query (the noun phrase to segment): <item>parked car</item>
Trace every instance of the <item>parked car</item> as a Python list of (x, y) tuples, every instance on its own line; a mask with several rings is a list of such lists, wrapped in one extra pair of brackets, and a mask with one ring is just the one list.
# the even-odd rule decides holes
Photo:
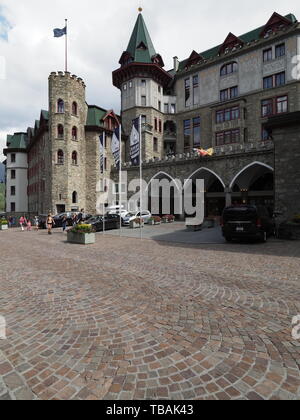
[(118, 215), (113, 214), (109, 215), (108, 214), (104, 216), (94, 216), (88, 219), (85, 223), (92, 225), (93, 229), (97, 232), (100, 232), (104, 230), (102, 229), (108, 230), (119, 229), (120, 225), (120, 219)]
[(43, 214), (38, 216), (39, 225), (39, 229), (46, 229), (46, 223), (48, 215), (45, 215)]
[[(127, 213), (127, 215), (122, 219), (123, 221), (123, 225), (126, 226), (130, 225), (130, 222), (135, 219), (141, 217), (141, 213), (139, 212), (135, 213)], [(145, 224), (147, 224), (149, 220), (150, 220), (152, 216), (150, 212), (148, 211), (142, 211), (142, 219), (143, 219)]]
[(232, 206), (224, 209), (221, 223), (223, 235), (228, 243), (235, 239), (240, 239), (244, 238), (249, 239), (258, 239), (266, 243), (268, 237), (274, 232), (274, 223), (272, 218), (266, 207), (259, 205), (256, 206), (252, 205), (242, 205), (238, 206)]
[[(53, 217), (55, 223), (54, 228), (62, 227), (62, 222), (65, 215), (67, 218), (67, 226), (72, 226), (73, 224), (73, 216), (80, 214), (77, 212), (64, 212), (66, 213), (61, 213)], [(84, 221), (90, 218), (92, 216), (88, 214), (83, 214), (83, 218), (82, 220)]]

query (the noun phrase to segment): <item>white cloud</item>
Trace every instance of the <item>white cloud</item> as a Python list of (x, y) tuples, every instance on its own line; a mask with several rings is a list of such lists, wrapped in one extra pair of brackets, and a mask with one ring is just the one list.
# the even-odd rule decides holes
[[(137, 15), (137, 8), (142, 2), (135, 0), (118, 0), (110, 3), (97, 0), (89, 0), (85, 2), (78, 0), (53, 0), (49, 2), (37, 0), (1, 0), (0, 12), (12, 26), (8, 34), (8, 42), (0, 38), (0, 55), (6, 59), (6, 80), (0, 80), (0, 159), (6, 133), (11, 133), (15, 130), (23, 131), (38, 118), (40, 109), (48, 109), (47, 100), (47, 83), (49, 72), (64, 69), (64, 38), (53, 38), (53, 28), (64, 27), (64, 19), (69, 18), (69, 64), (71, 72), (83, 78), (87, 85), (87, 103), (97, 104), (105, 108), (113, 108), (119, 113), (120, 93), (112, 85), (112, 71), (118, 68), (118, 62), (122, 52), (126, 49)], [(239, 0), (200, 2), (196, 0), (146, 0), (143, 14), (156, 50), (163, 56), (167, 69), (172, 68), (172, 57), (176, 55), (181, 59), (188, 57), (193, 49), (200, 52), (212, 47), (222, 42), (230, 31), (239, 35), (264, 24), (275, 10), (282, 14), (293, 13), (300, 16), (299, 0), (275, 0), (243, 2)]]

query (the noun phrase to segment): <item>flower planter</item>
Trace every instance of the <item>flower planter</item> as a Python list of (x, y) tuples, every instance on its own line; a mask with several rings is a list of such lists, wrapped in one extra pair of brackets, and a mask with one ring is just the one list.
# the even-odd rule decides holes
[(96, 240), (96, 238), (95, 233), (80, 233), (68, 232), (67, 235), (67, 241), (71, 243), (86, 245), (89, 244), (94, 244)]
[(0, 225), (0, 230), (8, 230), (8, 225)]
[(161, 222), (154, 222), (154, 225), (161, 225)]
[(152, 226), (155, 225), (155, 221), (153, 220), (149, 220), (147, 224)]
[(139, 228), (144, 227), (144, 223), (141, 224), (134, 221), (131, 221), (130, 223), (130, 227), (131, 229), (135, 229)]

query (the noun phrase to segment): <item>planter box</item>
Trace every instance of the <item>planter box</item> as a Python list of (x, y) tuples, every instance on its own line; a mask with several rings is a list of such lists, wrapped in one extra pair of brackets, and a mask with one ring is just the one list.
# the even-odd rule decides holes
[(144, 223), (143, 222), (140, 226), (140, 224), (133, 221), (131, 221), (130, 224), (130, 228), (132, 229), (136, 229), (142, 227), (144, 227)]
[(68, 232), (67, 237), (67, 241), (71, 243), (87, 245), (88, 244), (94, 244), (96, 240), (96, 238), (95, 233), (78, 233)]
[(0, 230), (8, 230), (8, 225), (0, 225)]
[(147, 224), (152, 226), (156, 224), (155, 223), (152, 219), (152, 221), (148, 221), (148, 223)]

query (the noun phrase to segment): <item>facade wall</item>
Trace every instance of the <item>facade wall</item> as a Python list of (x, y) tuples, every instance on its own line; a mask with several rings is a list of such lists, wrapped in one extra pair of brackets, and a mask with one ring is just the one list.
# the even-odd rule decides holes
[[(28, 210), (28, 204), (27, 189), (28, 183), (27, 174), (28, 168), (27, 153), (16, 152), (15, 153), (8, 153), (7, 156), (6, 173), (7, 173), (6, 196), (6, 210), (8, 213), (26, 213)], [(15, 211), (11, 212), (11, 203), (15, 203)], [(15, 171), (15, 179), (12, 179), (11, 174), (12, 169)], [(15, 195), (11, 195), (11, 187), (15, 187)], [(11, 155), (14, 154), (15, 156), (15, 162), (11, 162)]]
[[(48, 184), (51, 185), (52, 200), (51, 207), (52, 212), (56, 213), (59, 206), (65, 206), (65, 211), (78, 210), (86, 207), (86, 186), (85, 182), (86, 164), (86, 156), (85, 133), (84, 128), (87, 116), (87, 105), (85, 99), (85, 85), (82, 79), (72, 76), (68, 73), (59, 72), (58, 74), (52, 72), (49, 78), (49, 128), (52, 160), (51, 165), (51, 177)], [(64, 128), (64, 136), (60, 139), (57, 134), (57, 128), (60, 123)], [(64, 100), (64, 112), (58, 112), (57, 104), (59, 99)], [(58, 150), (62, 150), (64, 154), (64, 164), (58, 162)], [(76, 165), (72, 161), (72, 155), (73, 151), (77, 153), (78, 161)], [(77, 140), (73, 140), (72, 131), (73, 127), (77, 127)], [(75, 101), (77, 105), (77, 115), (72, 114), (72, 105)], [(72, 202), (73, 191), (77, 193), (78, 199), (76, 203)]]

